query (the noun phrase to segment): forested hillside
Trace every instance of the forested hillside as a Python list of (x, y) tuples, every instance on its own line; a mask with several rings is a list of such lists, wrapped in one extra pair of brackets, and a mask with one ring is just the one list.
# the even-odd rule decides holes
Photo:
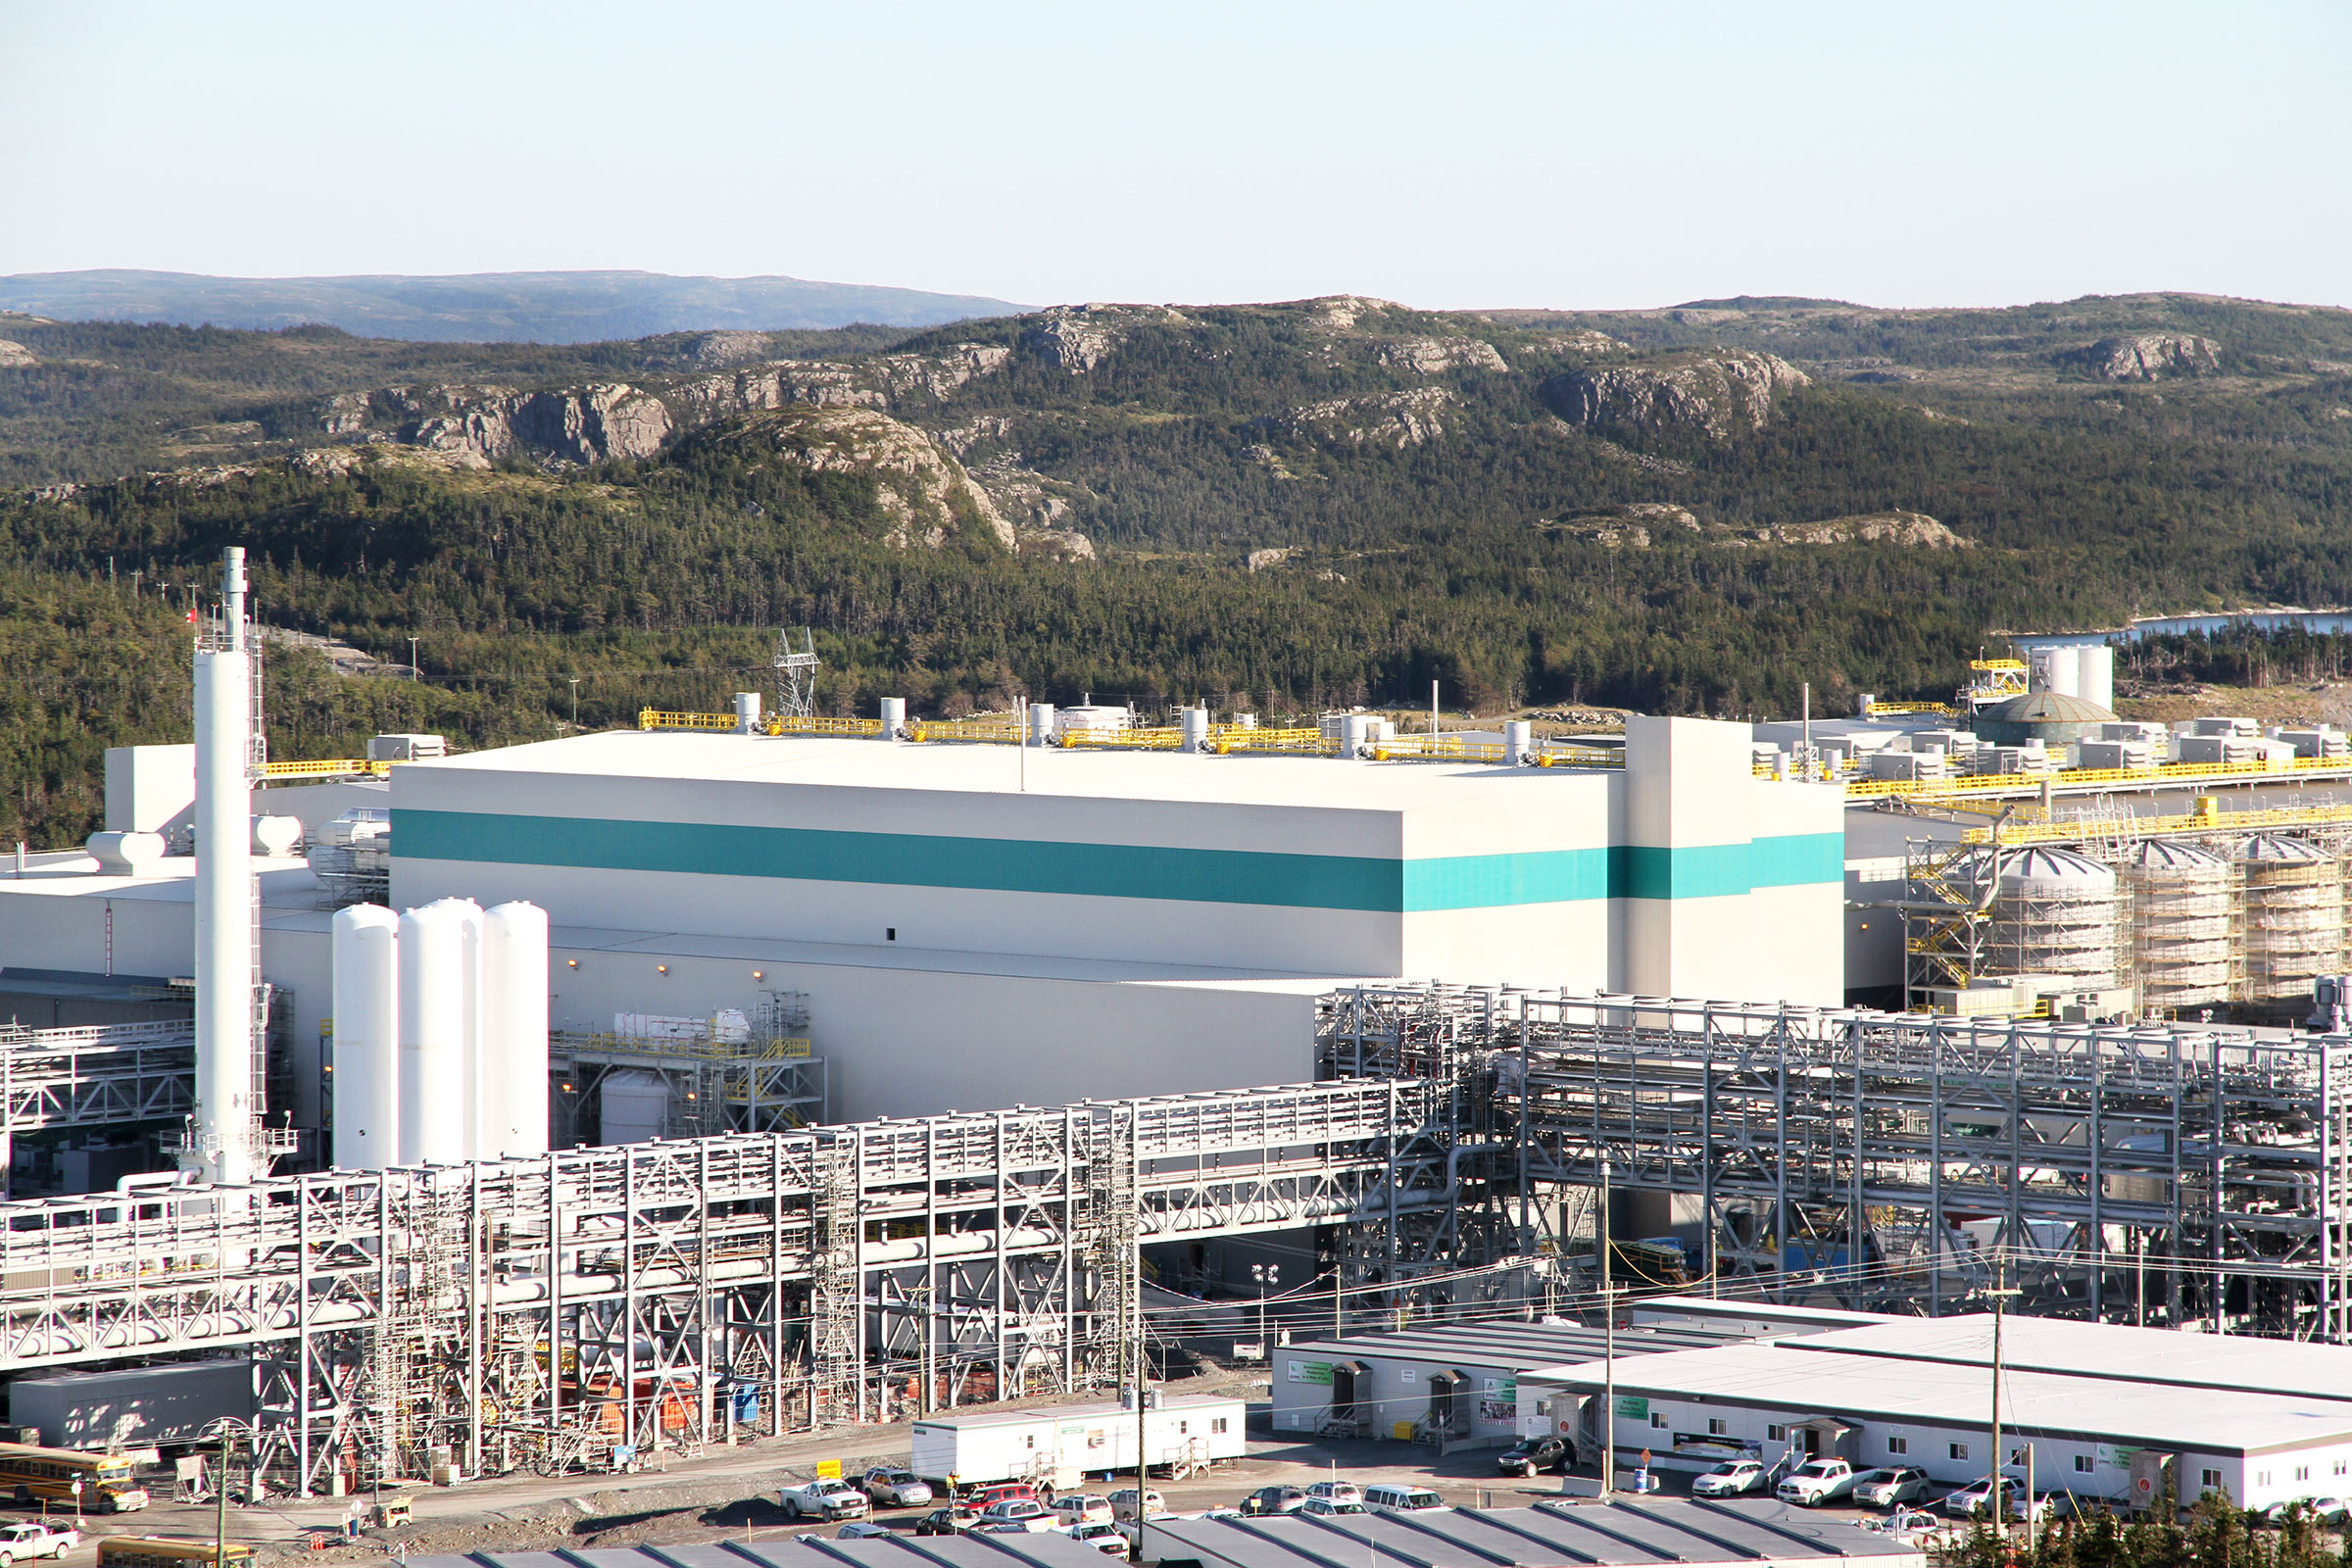
[(1657, 313), (1433, 315), (1352, 298), (1236, 308), (1080, 307), (907, 333), (705, 333), (561, 349), (388, 343), (316, 329), (271, 333), (0, 321), (0, 640), (12, 680), (0, 704), (0, 832), (65, 841), (89, 828), (99, 747), (184, 733), (185, 611), (226, 542), (252, 550), (261, 614), (404, 662), (417, 635), (422, 682), (335, 674), (315, 655), (271, 662), (272, 743), (280, 756), (339, 755), (375, 727), (442, 727), (474, 744), (564, 729), (626, 720), (642, 703), (710, 707), (759, 678), (778, 625), (814, 627), (832, 709), (905, 693), (921, 713), (1091, 691), (1278, 711), (1427, 696), (1483, 710), (1590, 701), (1702, 714), (1792, 708), (1802, 681), (1831, 709), (1856, 692), (1939, 694), (1996, 630), (2106, 625), (2137, 612), (2352, 600), (2352, 315), (2236, 302), (2150, 296), (2002, 312), (1889, 313), (1816, 302), (1736, 301)]

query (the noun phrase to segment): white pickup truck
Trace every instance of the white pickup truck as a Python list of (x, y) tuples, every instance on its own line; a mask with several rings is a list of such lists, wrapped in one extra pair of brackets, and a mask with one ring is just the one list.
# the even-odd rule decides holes
[(811, 1517), (830, 1521), (864, 1517), (870, 1502), (863, 1492), (842, 1480), (821, 1478), (799, 1486), (780, 1489), (778, 1495), (781, 1508), (788, 1518)]
[(1857, 1472), (1849, 1462), (1838, 1459), (1814, 1459), (1799, 1466), (1780, 1483), (1777, 1494), (1782, 1500), (1806, 1505), (1816, 1505), (1849, 1494), (1856, 1482)]
[(0, 1568), (5, 1568), (17, 1561), (46, 1556), (60, 1559), (80, 1543), (79, 1531), (70, 1525), (46, 1520), (17, 1522), (0, 1528)]

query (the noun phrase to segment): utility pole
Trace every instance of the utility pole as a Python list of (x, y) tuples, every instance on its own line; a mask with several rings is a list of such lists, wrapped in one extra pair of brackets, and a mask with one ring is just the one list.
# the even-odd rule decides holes
[[(2007, 1298), (2021, 1294), (2017, 1289), (2004, 1286), (2003, 1263), (1996, 1257), (1994, 1286), (1987, 1292), (1992, 1303), (1992, 1376), (1990, 1420), (1991, 1457), (1988, 1502), (1994, 1531), (2001, 1539), (2006, 1539), (2006, 1522), (2003, 1510), (2003, 1463), (2000, 1403), (2002, 1378), (2004, 1369), (2002, 1344), (2003, 1304)], [(2031, 1498), (2029, 1494), (2028, 1505), (2030, 1518)]]
[(420, 680), (420, 672), (417, 665), (417, 647), (419, 640), (418, 636), (413, 635), (408, 638), (412, 645), (412, 681)]
[(577, 690), (580, 681), (580, 677), (569, 677), (571, 708), (571, 724), (576, 730), (578, 723), (578, 712)]
[(1609, 1198), (1611, 1165), (1605, 1152), (1600, 1159), (1600, 1197), (1598, 1210), (1599, 1276), (1604, 1334), (1604, 1379), (1603, 1405), (1600, 1414), (1600, 1458), (1599, 1496), (1605, 1500), (1612, 1494), (1615, 1415), (1614, 1348), (1614, 1322)]

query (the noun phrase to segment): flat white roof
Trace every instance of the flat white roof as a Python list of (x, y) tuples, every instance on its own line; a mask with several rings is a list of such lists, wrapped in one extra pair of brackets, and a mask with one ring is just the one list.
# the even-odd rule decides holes
[[(1980, 1430), (1989, 1425), (1989, 1368), (1949, 1362), (1908, 1361), (1817, 1349), (1815, 1340), (1750, 1343), (1616, 1360), (1617, 1394), (1719, 1401), (1797, 1415), (1840, 1416)], [(2178, 1385), (2008, 1369), (2003, 1376), (2003, 1424), (2025, 1437), (2066, 1437), (2222, 1454), (2253, 1453), (2352, 1444), (2352, 1403), (2320, 1396), (2207, 1390), (2187, 1398)], [(1528, 1378), (1584, 1389), (1599, 1389), (1608, 1369), (1598, 1361), (1527, 1373)]]
[[(925, 1417), (913, 1423), (919, 1427), (970, 1430), (1113, 1415), (1133, 1417), (1134, 1410), (1117, 1401), (1097, 1401), (1009, 1411), (995, 1411), (946, 1417)], [(1159, 1411), (1196, 1410), (1210, 1407), (1241, 1409), (1247, 1405), (1244, 1399), (1202, 1395), (1162, 1396), (1156, 1407)]]
[[(2008, 1314), (2003, 1325), (2003, 1361), (2006, 1368), (2057, 1372), (2082, 1377), (2206, 1389), (2306, 1396), (2352, 1401), (2352, 1348), (2306, 1342), (2236, 1337)], [(1940, 1318), (1892, 1318), (1875, 1326), (1815, 1335), (1802, 1342), (1804, 1349), (1981, 1366), (1990, 1365), (1992, 1319), (1988, 1313)]]
[(1667, 1296), (1633, 1299), (1622, 1309), (1630, 1316), (1654, 1313), (1784, 1323), (1792, 1326), (1818, 1326), (1825, 1329), (1895, 1324), (1919, 1321), (1883, 1314), (1842, 1309), (1690, 1296)]
[[(1021, 748), (974, 743), (895, 743), (854, 738), (741, 736), (721, 733), (610, 731), (402, 764), (398, 777), (426, 773), (519, 773), (1001, 794), (1020, 792), (1024, 762)], [(1291, 756), (1200, 756), (1161, 752), (1033, 747), (1025, 750), (1026, 794), (1048, 796), (1245, 805), (1301, 806), (1393, 811), (1480, 800), (1496, 791), (1555, 787), (1563, 780), (1601, 777), (1592, 770), (1465, 763), (1381, 762)]]

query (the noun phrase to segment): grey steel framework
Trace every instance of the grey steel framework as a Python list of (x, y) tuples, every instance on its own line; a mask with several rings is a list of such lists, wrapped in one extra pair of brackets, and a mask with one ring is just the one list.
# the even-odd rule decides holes
[(185, 1187), (0, 1203), (0, 1372), (234, 1349), (262, 1358), (263, 1464), (286, 1484), (318, 1489), (416, 1473), (432, 1446), (451, 1445), (472, 1470), (567, 1467), (615, 1443), (697, 1445), (749, 1418), (754, 1430), (881, 1416), (913, 1405), (1059, 1391), (1109, 1380), (1133, 1365), (1139, 1247), (1158, 1240), (1246, 1234), (1368, 1216), (1391, 1221), (1444, 1196), (1445, 1157), (1425, 1132), (1445, 1119), (1428, 1085), (1384, 1081), (1282, 1088), (565, 1151), (528, 1161), (286, 1177), (235, 1188)]
[(2021, 1265), (2029, 1311), (2343, 1341), (2351, 1331), (2352, 1038), (2201, 1026), (2116, 1028), (1592, 995), (1413, 987), (1346, 991), (1326, 1000), (1323, 1064), (1333, 1077), (1434, 1076), (1478, 1114), (1459, 1147), (1494, 1150), (1501, 1177), (1465, 1185), (1447, 1220), (1470, 1251), (1531, 1250), (1545, 1245), (1550, 1190), (1595, 1186), (1604, 1157), (1617, 1190), (1680, 1195), (1693, 1206), (1703, 1237), (1700, 1274), (1741, 1294), (1838, 1294), (1849, 1306), (1929, 1313), (1975, 1305), (1990, 1254)]
[(180, 1119), (191, 1110), (194, 1035), (191, 1020), (175, 1019), (35, 1030), (12, 1023), (0, 1024), (0, 1151), (10, 1136), (47, 1129)]

